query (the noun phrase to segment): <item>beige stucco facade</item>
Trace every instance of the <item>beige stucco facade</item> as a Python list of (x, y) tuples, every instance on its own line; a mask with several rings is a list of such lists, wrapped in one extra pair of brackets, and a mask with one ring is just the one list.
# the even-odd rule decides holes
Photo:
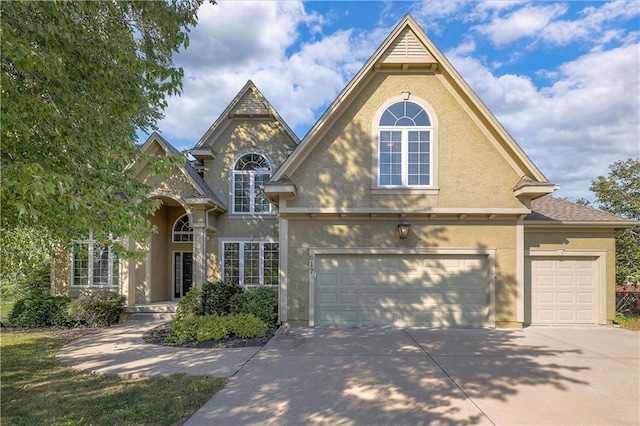
[[(281, 323), (296, 326), (314, 326), (322, 309), (322, 322), (337, 325), (391, 325), (404, 324), (422, 326), (418, 318), (429, 318), (429, 311), (445, 304), (430, 326), (520, 327), (535, 322), (572, 323), (574, 317), (580, 323), (611, 324), (615, 314), (615, 228), (630, 225), (614, 217), (598, 215), (570, 203), (549, 200), (545, 197), (556, 189), (541, 173), (409, 15), (403, 19), (300, 142), (252, 82), (248, 82), (190, 152), (195, 160), (174, 166), (169, 177), (156, 176), (143, 164), (133, 164), (138, 177), (152, 188), (149, 196), (163, 203), (150, 220), (157, 232), (143, 242), (126, 242), (140, 256), (120, 261), (118, 289), (131, 305), (179, 299), (189, 287), (224, 278), (225, 243), (260, 244), (260, 263), (266, 260), (263, 243), (278, 247), (277, 267)], [(429, 183), (420, 185), (380, 185), (379, 123), (385, 110), (398, 102), (411, 102), (428, 113)], [(244, 197), (234, 185), (234, 168), (241, 156), (258, 154), (268, 162), (270, 182), (247, 190), (252, 201), (262, 190), (272, 203), (270, 212), (235, 212), (235, 197)], [(73, 260), (69, 255), (57, 255), (52, 280), (55, 292), (74, 295), (85, 289), (72, 286)], [(160, 135), (153, 134), (142, 148), (149, 155), (177, 155), (177, 151)], [(544, 276), (531, 270), (548, 260), (561, 268), (585, 265), (590, 269), (587, 275), (556, 270)], [(174, 242), (172, 236), (176, 221), (186, 214), (193, 240)], [(533, 300), (539, 285), (586, 281), (586, 290), (577, 287), (569, 293), (555, 287)], [(544, 298), (580, 298), (582, 305), (569, 301), (566, 308), (553, 303), (547, 308)], [(399, 238), (398, 223), (411, 224), (407, 239)], [(325, 269), (345, 263), (347, 278)], [(479, 314), (470, 323), (464, 309), (475, 309)], [(468, 304), (463, 292), (476, 292), (478, 296)], [(242, 275), (244, 260), (237, 261)]]

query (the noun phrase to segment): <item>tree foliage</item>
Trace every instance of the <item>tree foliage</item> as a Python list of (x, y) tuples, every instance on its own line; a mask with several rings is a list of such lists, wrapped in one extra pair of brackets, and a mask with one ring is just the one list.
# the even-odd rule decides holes
[(148, 160), (154, 172), (168, 171), (175, 159), (146, 158), (136, 145), (137, 132), (152, 130), (166, 105), (165, 96), (179, 94), (183, 71), (172, 63), (172, 54), (188, 45), (188, 29), (196, 24), (196, 12), (202, 0), (130, 1), (54, 2), (0, 1), (1, 22), (2, 180), (0, 199), (2, 210), (1, 227), (5, 230), (28, 228), (45, 230), (48, 236), (64, 243), (93, 231), (97, 238), (106, 238), (110, 233), (142, 239), (153, 231), (145, 217), (158, 207), (157, 201), (146, 198), (149, 188), (133, 176), (132, 170), (126, 168), (134, 161)]
[[(635, 159), (630, 158), (626, 160), (615, 162), (609, 167), (610, 171), (607, 177), (600, 176), (592, 182), (591, 190), (596, 195), (599, 208), (612, 213), (631, 219), (640, 221), (640, 158)], [(617, 271), (616, 278), (618, 284), (629, 283), (640, 283), (640, 225), (630, 229), (616, 230)]]

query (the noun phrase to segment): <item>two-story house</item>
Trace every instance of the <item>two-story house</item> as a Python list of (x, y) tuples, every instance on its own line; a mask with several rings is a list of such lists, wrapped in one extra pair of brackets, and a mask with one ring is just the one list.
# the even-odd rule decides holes
[[(144, 259), (117, 260), (100, 241), (79, 241), (71, 258), (57, 260), (53, 281), (56, 291), (74, 294), (86, 289), (109, 288), (125, 294), (129, 305), (180, 299), (191, 287), (219, 279), (235, 281), (245, 286), (267, 285), (279, 289), (280, 321), (292, 325), (381, 325), (441, 327), (520, 327), (526, 324), (610, 324), (615, 315), (615, 229), (635, 225), (632, 221), (549, 196), (556, 188), (531, 161), (414, 20), (409, 15), (400, 22), (301, 141), (253, 84), (249, 81), (190, 152), (195, 160), (175, 167), (169, 179), (158, 179), (142, 164), (135, 164), (137, 176), (155, 189), (149, 196), (162, 200), (162, 206), (150, 219), (159, 231), (146, 241), (130, 242), (130, 248), (146, 253)], [(177, 151), (155, 132), (140, 149), (165, 156)]]

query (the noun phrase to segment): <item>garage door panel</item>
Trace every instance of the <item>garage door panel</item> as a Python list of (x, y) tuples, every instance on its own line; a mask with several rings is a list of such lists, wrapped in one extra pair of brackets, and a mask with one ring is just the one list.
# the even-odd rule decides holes
[(315, 319), (317, 325), (339, 325), (356, 326), (375, 325), (420, 326), (428, 327), (449, 326), (482, 327), (487, 320), (489, 310), (487, 256), (393, 255), (368, 254), (364, 255), (316, 255), (316, 291)]
[(539, 324), (595, 323), (596, 261), (592, 258), (557, 258), (555, 259), (531, 259), (531, 323)]

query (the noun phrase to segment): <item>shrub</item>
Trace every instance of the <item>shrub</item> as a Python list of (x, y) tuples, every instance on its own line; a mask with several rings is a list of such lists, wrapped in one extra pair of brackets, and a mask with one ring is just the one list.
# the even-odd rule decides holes
[(231, 335), (241, 338), (263, 337), (266, 333), (267, 327), (266, 323), (259, 318), (252, 314), (234, 314), (226, 317), (227, 326)]
[(70, 299), (66, 297), (39, 296), (21, 299), (14, 304), (13, 308), (8, 317), (8, 321), (9, 325), (19, 327), (26, 327), (30, 328), (51, 326), (66, 327), (73, 325), (74, 321), (67, 312), (67, 309)]
[(227, 315), (231, 313), (231, 299), (236, 295), (242, 292), (242, 288), (239, 284), (223, 281), (218, 281), (216, 282), (209, 282), (203, 285), (202, 292), (202, 301), (204, 313), (206, 315)]
[(97, 292), (95, 293), (84, 293), (69, 303), (69, 311), (73, 319), (87, 324), (93, 327), (102, 326), (108, 326), (118, 322), (120, 314), (124, 312), (125, 304), (125, 297), (112, 292)]
[(170, 339), (180, 344), (189, 342), (194, 343), (198, 343), (210, 340), (219, 340), (233, 336), (242, 338), (263, 337), (266, 333), (267, 326), (260, 319), (253, 315), (249, 314), (238, 314), (224, 316), (212, 315), (208, 315), (197, 317), (186, 317), (174, 320), (171, 326), (171, 331), (175, 339)]
[(246, 289), (244, 292), (235, 295), (231, 301), (231, 313), (253, 314), (265, 323), (268, 327), (273, 328), (276, 326), (278, 318), (278, 295), (276, 290), (268, 287), (255, 287)]
[(187, 318), (192, 318), (203, 315), (202, 291), (196, 287), (192, 287), (185, 296), (180, 299), (177, 306), (175, 319), (179, 320)]

